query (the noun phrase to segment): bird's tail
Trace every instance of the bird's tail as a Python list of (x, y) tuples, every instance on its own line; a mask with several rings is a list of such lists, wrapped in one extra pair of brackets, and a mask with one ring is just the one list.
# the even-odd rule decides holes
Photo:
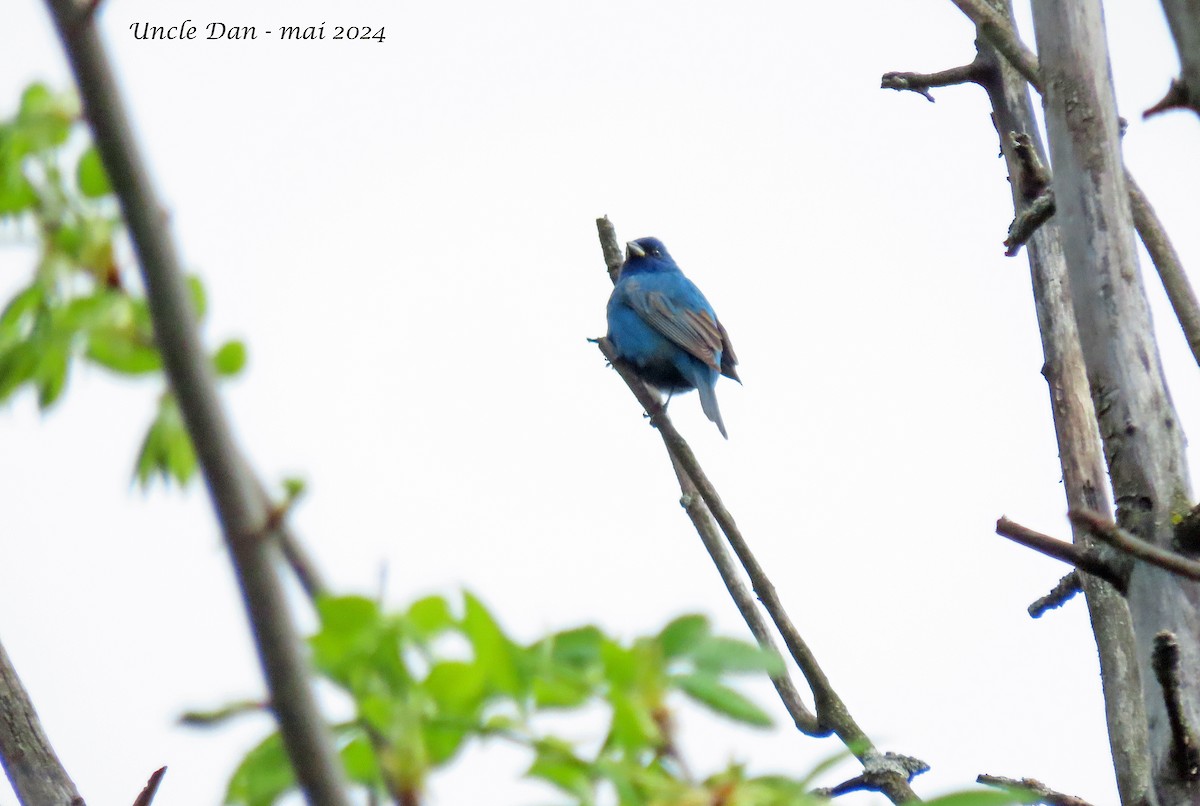
[(722, 436), (728, 440), (728, 436), (721, 415), (715, 393), (715, 384), (711, 383), (705, 384), (701, 383), (698, 387), (698, 391), (700, 398), (703, 411), (710, 421), (714, 422), (717, 426)]

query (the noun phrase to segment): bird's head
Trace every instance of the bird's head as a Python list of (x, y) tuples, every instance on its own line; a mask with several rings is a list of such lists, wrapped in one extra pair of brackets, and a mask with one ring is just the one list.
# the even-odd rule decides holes
[(626, 260), (622, 271), (640, 271), (679, 270), (661, 240), (654, 237), (643, 237), (626, 243)]

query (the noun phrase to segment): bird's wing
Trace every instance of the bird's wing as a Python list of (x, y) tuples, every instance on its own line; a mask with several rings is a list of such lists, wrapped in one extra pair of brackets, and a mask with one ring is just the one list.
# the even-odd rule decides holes
[(658, 291), (650, 291), (645, 293), (630, 295), (629, 302), (642, 319), (684, 350), (715, 369), (721, 369), (715, 358), (723, 343), (723, 331), (713, 315), (709, 311), (674, 305), (665, 293)]
[(720, 370), (723, 375), (741, 383), (736, 368), (738, 361), (727, 332), (722, 324), (718, 320), (717, 327), (720, 335), (722, 348), (722, 353)]

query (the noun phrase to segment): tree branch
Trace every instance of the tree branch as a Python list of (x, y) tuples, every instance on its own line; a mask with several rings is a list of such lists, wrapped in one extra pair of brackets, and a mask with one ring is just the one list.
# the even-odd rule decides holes
[(1162, 631), (1155, 636), (1152, 663), (1156, 678), (1161, 687), (1172, 738), (1172, 759), (1177, 775), (1184, 780), (1200, 780), (1200, 751), (1193, 731), (1184, 712), (1182, 694), (1183, 682), (1180, 675), (1180, 649), (1176, 637), (1168, 631)]
[[(773, 585), (754, 555), (686, 442), (674, 427), (659, 400), (636, 375), (631, 367), (619, 358), (607, 337), (596, 340), (601, 352), (626, 383), (660, 435), (672, 460), (686, 475), (722, 531), (750, 580), (753, 588), (813, 692), (820, 735), (834, 732), (864, 765), (864, 776), (869, 774), (877, 789), (896, 804), (919, 801), (905, 777), (895, 767), (878, 765), (873, 762), (884, 757), (857, 724), (821, 669), (815, 657), (789, 618)], [(619, 254), (615, 232), (606, 217), (596, 222), (606, 255)], [(695, 494), (685, 487), (683, 495)], [(614, 266), (609, 263), (610, 277)]]
[(997, 521), (996, 533), (1013, 541), (1053, 558), (1075, 566), (1079, 570), (1104, 579), (1112, 584), (1120, 590), (1124, 588), (1124, 581), (1120, 574), (1100, 556), (1095, 547), (1062, 541), (1031, 529), (1003, 517)]
[(909, 72), (890, 72), (883, 75), (881, 81), (881, 88), (899, 91), (910, 91), (918, 93), (931, 102), (936, 101), (928, 89), (970, 83), (980, 83), (985, 77), (982, 73), (985, 67), (978, 59), (968, 64), (929, 74)]
[(1175, 41), (1181, 65), (1180, 77), (1172, 81), (1166, 97), (1143, 114), (1146, 118), (1171, 108), (1188, 108), (1200, 114), (1200, 5), (1194, 0), (1162, 0), (1161, 4), (1165, 13), (1172, 35)]
[(1032, 778), (1013, 779), (1000, 776), (981, 774), (976, 779), (977, 783), (1007, 789), (1014, 789), (1027, 791), (1039, 798), (1038, 802), (1047, 806), (1092, 806), (1088, 802), (1078, 797), (1061, 793), (1051, 789), (1041, 782)]
[(1087, 510), (1068, 512), (1069, 519), (1086, 530), (1095, 537), (1131, 556), (1183, 578), (1200, 582), (1200, 563), (1152, 544), (1137, 537), (1100, 514)]
[(1039, 618), (1048, 611), (1062, 606), (1078, 593), (1083, 591), (1082, 575), (1073, 570), (1067, 574), (1063, 576), (1050, 592), (1036, 600), (1028, 606), (1027, 611), (1031, 618)]
[(175, 247), (128, 122), (127, 115), (89, 7), (72, 0), (47, 0), (81, 94), (85, 114), (93, 129), (95, 143), (126, 220), (143, 275), (156, 338), (169, 381), (177, 397), (233, 562), (285, 747), (300, 786), (311, 803), (347, 804), (342, 768), (309, 684), (308, 668), (275, 567), (279, 557), (277, 528), (271, 528), (270, 504), (235, 443), (217, 394), (213, 371), (200, 342), (193, 310)]
[(27, 806), (40, 806), (44, 804), (70, 804), (74, 806), (83, 806), (84, 801), (54, 751), (42, 727), (33, 705), (4, 648), (0, 644), (0, 761), (19, 801)]
[(151, 806), (163, 778), (167, 770), (165, 765), (154, 772), (150, 777), (146, 785), (134, 802), (132, 806)]

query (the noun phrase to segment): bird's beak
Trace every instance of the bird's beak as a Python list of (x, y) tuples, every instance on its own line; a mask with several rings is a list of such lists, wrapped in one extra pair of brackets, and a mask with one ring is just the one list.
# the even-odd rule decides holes
[(627, 260), (633, 257), (643, 258), (646, 253), (642, 247), (635, 242), (631, 241), (626, 243), (626, 258)]

